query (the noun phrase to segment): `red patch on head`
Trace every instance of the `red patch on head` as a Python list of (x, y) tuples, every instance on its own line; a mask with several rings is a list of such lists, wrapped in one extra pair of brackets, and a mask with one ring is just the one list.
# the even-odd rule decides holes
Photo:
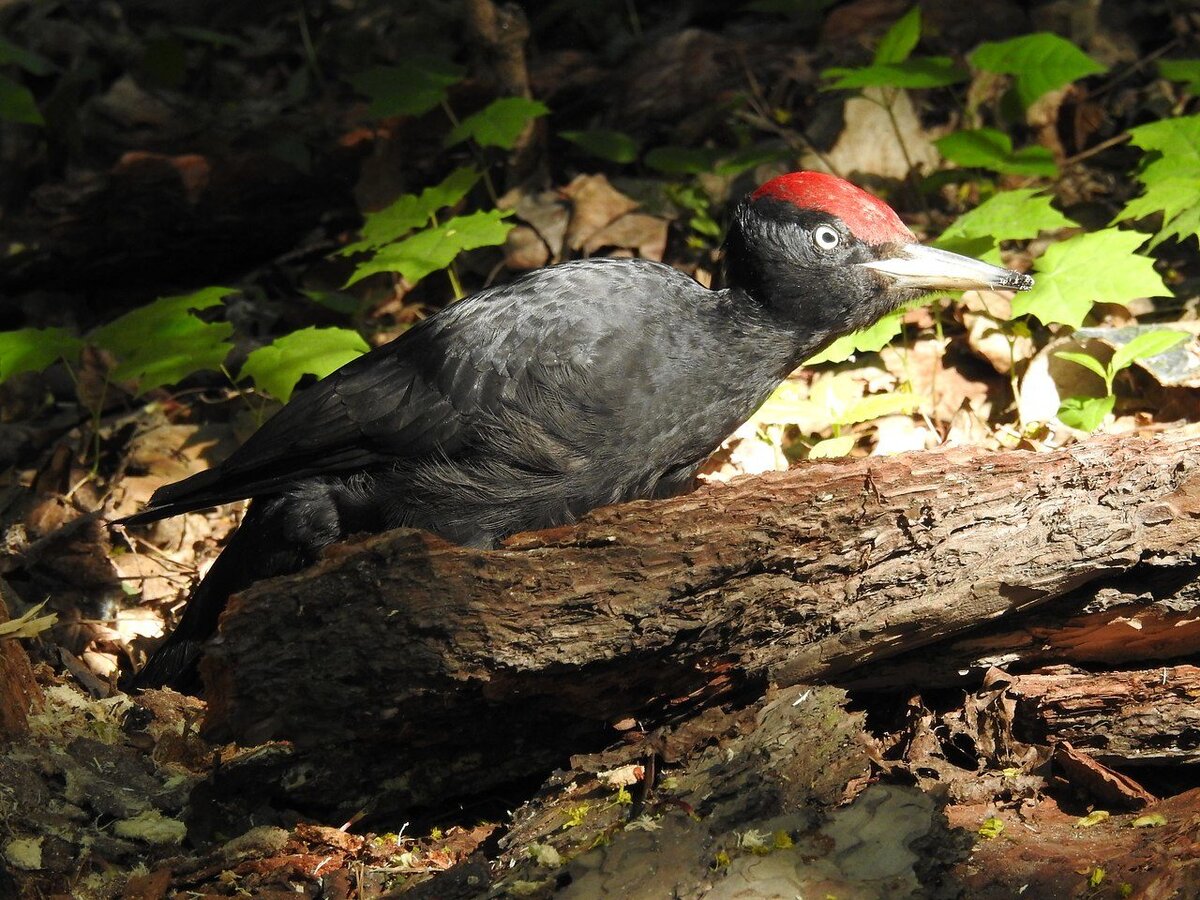
[(789, 202), (801, 208), (819, 210), (838, 217), (858, 239), (873, 245), (914, 242), (916, 238), (893, 210), (881, 200), (851, 183), (830, 174), (806, 171), (783, 175), (766, 182), (752, 194), (750, 198), (770, 197)]

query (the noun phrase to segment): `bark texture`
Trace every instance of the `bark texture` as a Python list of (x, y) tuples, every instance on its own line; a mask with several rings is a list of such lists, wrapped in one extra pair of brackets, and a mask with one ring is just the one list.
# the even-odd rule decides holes
[(612, 741), (611, 722), (630, 718), (648, 727), (674, 720), (736, 693), (755, 694), (768, 679), (784, 685), (847, 676), (866, 664), (924, 647), (1152, 564), (1185, 571), (1200, 562), (1200, 440), (1176, 435), (1099, 439), (1051, 453), (976, 454), (966, 449), (800, 466), (785, 474), (741, 480), (668, 501), (601, 509), (573, 527), (515, 537), (496, 552), (456, 548), (418, 532), (393, 532), (344, 548), (307, 573), (258, 585), (232, 603), (206, 662), (210, 733), (247, 742), (281, 738), (293, 742), (287, 774), (299, 803), (406, 808), (546, 771), (566, 758)]

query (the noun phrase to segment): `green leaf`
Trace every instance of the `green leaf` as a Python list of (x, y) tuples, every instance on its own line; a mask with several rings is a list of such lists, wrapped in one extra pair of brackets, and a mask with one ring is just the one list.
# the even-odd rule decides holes
[(141, 393), (176, 382), (197, 371), (219, 368), (230, 350), (227, 340), (234, 327), (226, 322), (205, 322), (193, 312), (219, 305), (232, 289), (221, 287), (208, 287), (187, 295), (161, 298), (126, 314), (89, 334), (89, 342), (113, 353), (120, 361), (112, 376), (118, 380), (136, 380)]
[(44, 125), (44, 120), (33, 96), (28, 88), (0, 73), (0, 120), (23, 124)]
[(816, 355), (805, 361), (806, 366), (830, 362), (842, 362), (861, 352), (874, 352), (880, 350), (901, 333), (906, 309), (900, 309), (886, 315), (867, 328), (838, 339)]
[(1004, 174), (1018, 174), (1053, 177), (1057, 176), (1058, 170), (1050, 150), (1040, 146), (1027, 147), (1014, 152), (1011, 140), (1007, 134), (990, 128), (954, 132), (936, 141), (937, 148), (944, 157), (962, 166), (984, 168)]
[(1166, 817), (1160, 813), (1141, 815), (1130, 822), (1130, 827), (1136, 828), (1155, 827), (1160, 827), (1166, 825), (1168, 821)]
[(1108, 373), (1102, 364), (1094, 357), (1088, 354), (1074, 351), (1059, 351), (1054, 353), (1054, 356), (1079, 365), (1094, 373), (1107, 383), (1108, 381)]
[(368, 113), (377, 118), (392, 116), (418, 116), (436, 107), (445, 99), (446, 89), (460, 81), (465, 73), (462, 68), (445, 60), (425, 59), (408, 61), (394, 66), (376, 66), (350, 76), (348, 80), (355, 90), (371, 99)]
[(1045, 324), (1059, 323), (1078, 328), (1094, 304), (1100, 302), (1123, 304), (1140, 297), (1171, 296), (1169, 291), (1153, 267), (1154, 261), (1135, 252), (1145, 237), (1135, 232), (1114, 229), (1080, 235), (1052, 245), (1035, 263), (1036, 283), (1031, 291), (1019, 294), (1012, 301), (1012, 318), (1030, 314)]
[(919, 57), (892, 64), (875, 64), (857, 69), (833, 67), (822, 71), (821, 77), (836, 79), (833, 83), (825, 86), (824, 90), (876, 87), (888, 87), (912, 89), (941, 87), (965, 81), (969, 74), (948, 57)]
[(898, 392), (866, 395), (852, 404), (840, 417), (839, 424), (848, 425), (875, 420), (884, 416), (911, 413), (917, 410), (921, 404), (921, 398), (911, 393)]
[(0, 384), (23, 372), (41, 371), (60, 359), (73, 361), (78, 358), (82, 342), (63, 328), (27, 328), (14, 331), (0, 332)]
[(453, 218), (439, 226), (421, 231), (404, 240), (382, 247), (374, 257), (358, 266), (346, 286), (378, 272), (395, 272), (414, 284), (433, 272), (446, 268), (461, 251), (502, 244), (513, 225), (502, 220), (510, 212), (498, 210), (487, 210)]
[(549, 108), (542, 102), (522, 97), (506, 97), (494, 101), (482, 110), (462, 120), (444, 139), (444, 146), (449, 147), (472, 138), (479, 146), (492, 146), (511, 150), (528, 124), (533, 120), (549, 113)]
[(401, 237), (416, 228), (430, 224), (431, 218), (439, 209), (454, 205), (461, 201), (480, 177), (479, 171), (469, 168), (458, 168), (437, 185), (424, 189), (419, 195), (409, 194), (403, 195), (382, 211), (367, 214), (361, 233), (363, 239), (339, 250), (342, 255), (350, 255), (367, 250), (376, 249)]
[(620, 164), (627, 164), (636, 161), (639, 149), (637, 141), (624, 132), (604, 129), (592, 129), (583, 131), (568, 131), (560, 132), (560, 136), (579, 147), (593, 156)]
[(845, 457), (853, 450), (857, 440), (856, 435), (844, 435), (823, 440), (813, 445), (808, 454), (808, 459), (824, 459)]
[(672, 175), (691, 175), (707, 173), (712, 170), (717, 160), (717, 153), (711, 149), (670, 146), (664, 146), (653, 149), (646, 154), (644, 161), (647, 166), (662, 173)]
[(1115, 406), (1115, 396), (1111, 394), (1100, 398), (1082, 397), (1068, 397), (1062, 403), (1057, 414), (1058, 419), (1069, 427), (1089, 432), (1096, 430)]
[(935, 244), (942, 249), (952, 249), (954, 245), (983, 238), (996, 241), (1033, 239), (1043, 231), (1050, 231), (1077, 225), (1051, 205), (1052, 197), (1041, 194), (1034, 188), (1023, 188), (997, 193), (974, 209), (962, 215), (946, 229)]
[(1185, 60), (1161, 60), (1157, 63), (1160, 76), (1166, 80), (1186, 83), (1188, 91), (1193, 94), (1200, 94), (1200, 59), (1189, 59)]
[(322, 378), (369, 350), (369, 346), (359, 333), (351, 329), (310, 327), (282, 336), (270, 344), (251, 351), (241, 369), (240, 375), (251, 377), (259, 388), (285, 403), (289, 400), (296, 385), (304, 375), (309, 374)]
[(881, 40), (876, 50), (873, 62), (877, 64), (892, 64), (906, 61), (916, 46), (920, 37), (921, 23), (920, 9), (915, 5), (890, 28)]
[(1132, 364), (1135, 360), (1152, 358), (1169, 350), (1192, 337), (1191, 333), (1175, 330), (1162, 329), (1140, 333), (1127, 343), (1117, 348), (1110, 363), (1110, 368), (1113, 373), (1118, 372)]
[(1162, 120), (1131, 129), (1132, 143), (1153, 155), (1140, 169), (1136, 176), (1146, 188), (1144, 193), (1130, 201), (1118, 216), (1117, 220), (1137, 219), (1160, 213), (1163, 217), (1163, 227), (1150, 243), (1150, 248), (1173, 236), (1182, 240), (1200, 233), (1200, 115)]
[(37, 76), (47, 76), (54, 72), (57, 67), (43, 56), (15, 44), (0, 36), (0, 65), (13, 64), (30, 73)]
[(1105, 72), (1106, 68), (1070, 42), (1049, 32), (1039, 32), (1000, 42), (983, 43), (970, 54), (969, 61), (976, 69), (1014, 76), (1016, 93), (1023, 107), (1027, 108), (1045, 94), (1085, 76)]

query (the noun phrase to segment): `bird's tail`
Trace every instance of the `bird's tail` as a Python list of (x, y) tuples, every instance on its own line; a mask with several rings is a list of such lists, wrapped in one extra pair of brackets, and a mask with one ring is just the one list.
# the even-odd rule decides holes
[(230, 596), (262, 578), (294, 572), (311, 562), (309, 555), (284, 535), (281, 497), (268, 497), (253, 501), (241, 525), (190, 597), (181, 619), (166, 641), (155, 650), (143, 668), (126, 681), (123, 687), (128, 691), (169, 686), (185, 692), (194, 692), (201, 687), (197, 665), (204, 643), (216, 632), (219, 619)]

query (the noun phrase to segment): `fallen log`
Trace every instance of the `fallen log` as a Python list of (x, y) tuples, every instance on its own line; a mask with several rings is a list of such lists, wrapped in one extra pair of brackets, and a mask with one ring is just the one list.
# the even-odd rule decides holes
[(1018, 737), (1029, 742), (1047, 743), (1054, 739), (1065, 740), (1103, 763), (1122, 765), (1190, 764), (1200, 761), (1200, 709), (1195, 702), (1200, 695), (1200, 668), (1188, 664), (1147, 670), (1092, 673), (1053, 670), (1016, 677), (1008, 690), (1017, 700), (1014, 730)]
[(1194, 566), (1200, 551), (1200, 439), (1178, 433), (1152, 438), (1127, 436), (1094, 440), (1054, 452), (980, 453), (965, 449), (799, 466), (787, 473), (707, 487), (672, 501), (634, 503), (597, 511), (573, 527), (514, 537), (496, 552), (457, 548), (419, 532), (397, 531), (342, 548), (307, 573), (260, 584), (232, 602), (203, 665), (209, 700), (208, 733), (246, 743), (279, 738), (293, 743), (281, 779), (292, 802), (344, 809), (412, 809), (543, 773), (572, 753), (596, 749), (615, 738), (609, 723), (625, 719), (650, 728), (738, 694), (757, 694), (765, 683), (828, 679), (1045, 603), (1151, 560)]

